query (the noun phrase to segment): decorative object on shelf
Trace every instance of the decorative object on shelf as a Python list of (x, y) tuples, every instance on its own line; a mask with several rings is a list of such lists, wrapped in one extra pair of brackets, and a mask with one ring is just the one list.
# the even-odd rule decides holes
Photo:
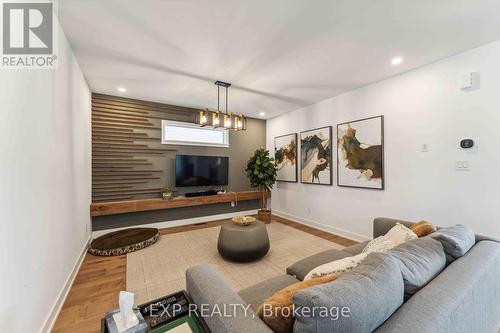
[(332, 126), (327, 126), (325, 127), (305, 131), (300, 133), (300, 148), (301, 170), (301, 183), (328, 185), (332, 185)]
[(277, 172), (277, 176), (275, 180), (285, 182), (297, 182), (297, 133), (280, 136), (274, 138), (274, 149), (275, 161)]
[(250, 185), (254, 188), (258, 188), (260, 192), (260, 208), (258, 211), (258, 219), (266, 223), (270, 223), (271, 219), (271, 209), (267, 209), (267, 196), (266, 192), (270, 191), (276, 180), (277, 171), (276, 170), (274, 158), (270, 157), (269, 151), (263, 148), (259, 148), (254, 153), (247, 163), (247, 167), (245, 170), (250, 181)]
[(232, 218), (232, 221), (240, 225), (245, 226), (250, 224), (256, 221), (256, 218), (252, 216), (237, 216)]
[(161, 190), (162, 198), (166, 200), (167, 199), (172, 199), (173, 193), (173, 192), (170, 187), (166, 186), (168, 187), (163, 187)]
[(88, 252), (94, 255), (103, 256), (116, 256), (140, 250), (154, 244), (160, 237), (159, 229), (154, 228), (129, 228), (106, 234), (95, 239), (91, 243)]
[(383, 132), (383, 116), (377, 116), (337, 125), (338, 158), (337, 177), (338, 186), (378, 189), (384, 189), (384, 155)]
[[(208, 110), (210, 109), (201, 110), (198, 115), (196, 121), (201, 127), (210, 126), (214, 128), (222, 127), (225, 129), (237, 131), (243, 130), (247, 130), (246, 118), (243, 114), (239, 115), (234, 115), (230, 112), (228, 112), (228, 88), (232, 85), (229, 83), (220, 81), (216, 81), (214, 85), (217, 85), (217, 112)], [(221, 112), (220, 107), (220, 87), (225, 88), (225, 108), (224, 112)]]

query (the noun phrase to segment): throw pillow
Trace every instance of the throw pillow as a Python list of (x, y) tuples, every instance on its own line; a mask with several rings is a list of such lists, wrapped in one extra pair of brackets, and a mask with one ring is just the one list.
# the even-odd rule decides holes
[(312, 270), (305, 276), (304, 281), (320, 277), (334, 274), (339, 275), (343, 273), (352, 269), (361, 263), (364, 258), (369, 254), (367, 253), (360, 253), (360, 254), (353, 256), (348, 257), (337, 260), (321, 265), (317, 267)]
[(436, 231), (437, 230), (435, 226), (426, 221), (421, 221), (411, 226), (409, 229), (413, 231), (419, 238), (424, 237)]
[(336, 275), (330, 275), (296, 283), (289, 286), (277, 292), (267, 299), (264, 302), (257, 310), (257, 314), (266, 324), (269, 327), (276, 333), (289, 333), (293, 332), (293, 327), (295, 319), (293, 316), (293, 295), (298, 291), (310, 287), (332, 281), (336, 279)]
[(474, 233), (470, 228), (462, 224), (458, 224), (453, 226), (440, 229), (428, 236), (439, 241), (442, 245), (446, 254), (448, 262), (451, 262), (467, 253), (471, 247), (475, 245), (475, 237)]
[(379, 236), (368, 243), (362, 251), (361, 253), (365, 253), (367, 254), (373, 252), (385, 252), (394, 247), (397, 245), (395, 242), (389, 239), (385, 236)]
[(333, 261), (319, 266), (310, 271), (305, 277), (304, 281), (317, 277), (334, 274), (338, 276), (343, 273), (352, 269), (360, 264), (366, 257), (369, 253), (378, 252), (385, 252), (402, 243), (408, 240), (417, 239), (417, 235), (408, 228), (399, 223), (398, 223), (384, 235), (377, 237), (368, 243), (360, 254)]
[(384, 236), (388, 239), (393, 241), (396, 245), (398, 245), (406, 241), (413, 239), (417, 239), (418, 237), (413, 231), (403, 225), (399, 223), (395, 223), (397, 224), (389, 230)]
[(446, 259), (443, 247), (441, 243), (430, 237), (424, 237), (422, 238), (408, 241), (388, 251), (388, 253), (397, 259), (400, 265), (401, 271), (403, 277), (405, 298), (409, 298), (428, 283), (444, 269), (446, 264)]

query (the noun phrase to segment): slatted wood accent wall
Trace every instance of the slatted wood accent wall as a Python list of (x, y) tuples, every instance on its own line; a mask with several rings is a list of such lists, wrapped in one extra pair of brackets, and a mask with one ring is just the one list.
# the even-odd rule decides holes
[(164, 186), (162, 174), (165, 170), (162, 156), (169, 153), (175, 154), (176, 150), (172, 147), (161, 145), (161, 119), (191, 122), (195, 121), (197, 110), (188, 108), (93, 93), (92, 98), (92, 202), (113, 201), (159, 197), (161, 188)]

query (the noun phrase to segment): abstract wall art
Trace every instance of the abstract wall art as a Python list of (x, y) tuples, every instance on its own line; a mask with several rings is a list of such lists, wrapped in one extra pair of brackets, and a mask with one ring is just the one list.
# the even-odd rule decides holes
[(305, 131), (300, 133), (300, 150), (301, 172), (301, 183), (327, 185), (332, 185), (332, 127), (330, 126)]
[(338, 149), (337, 160), (337, 182), (338, 186), (354, 187), (384, 190), (384, 162), (383, 125), (384, 120), (383, 115), (344, 123), (337, 125), (337, 145)]
[(277, 176), (276, 180), (284, 182), (297, 182), (297, 133), (280, 136), (274, 138), (274, 148), (275, 160), (277, 171)]

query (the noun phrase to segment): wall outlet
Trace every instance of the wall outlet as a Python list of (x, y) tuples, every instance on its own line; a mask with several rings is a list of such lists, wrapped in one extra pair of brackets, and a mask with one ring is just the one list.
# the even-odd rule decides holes
[(421, 144), (421, 152), (429, 152), (429, 145), (428, 143), (425, 143)]

